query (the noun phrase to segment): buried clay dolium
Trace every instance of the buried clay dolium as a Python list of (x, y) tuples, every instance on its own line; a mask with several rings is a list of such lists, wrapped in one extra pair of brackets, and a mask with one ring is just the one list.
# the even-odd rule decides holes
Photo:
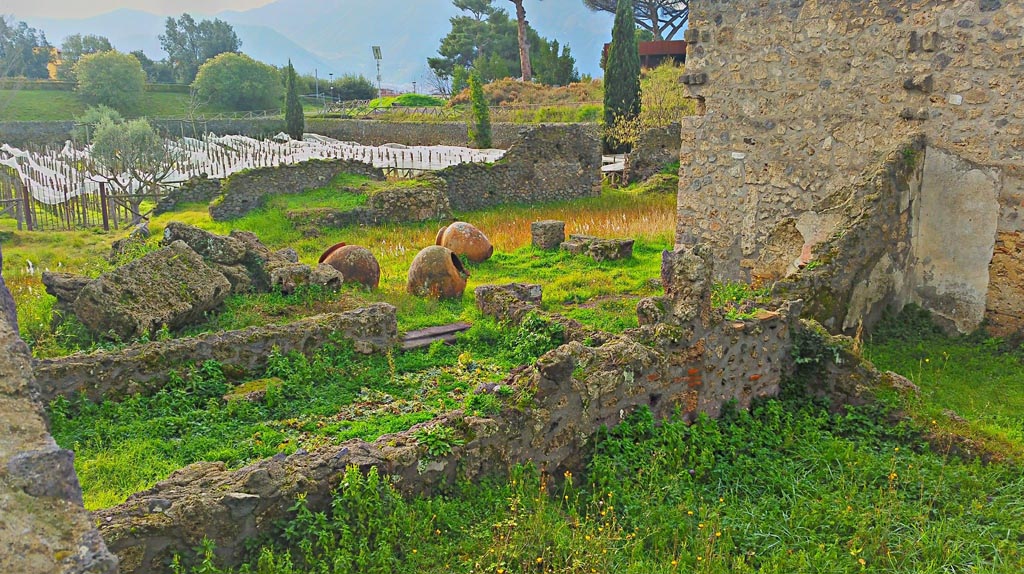
[(327, 263), (343, 275), (345, 283), (358, 283), (372, 289), (376, 289), (379, 283), (380, 275), (380, 266), (376, 259), (368, 249), (364, 247), (339, 243), (326, 250), (319, 259), (319, 263)]
[(469, 276), (457, 254), (447, 248), (435, 245), (427, 247), (420, 251), (414, 259), (409, 270), (407, 289), (412, 294), (419, 296), (427, 296), (443, 298), (457, 298), (462, 296)]

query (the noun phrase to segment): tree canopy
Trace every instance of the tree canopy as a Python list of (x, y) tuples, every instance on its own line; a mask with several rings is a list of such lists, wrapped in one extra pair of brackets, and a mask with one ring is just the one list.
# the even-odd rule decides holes
[(344, 74), (327, 85), (330, 90), (330, 95), (339, 101), (368, 100), (378, 97), (378, 90), (371, 81), (362, 75), (350, 74)]
[(74, 66), (85, 55), (114, 50), (113, 47), (106, 37), (88, 34), (87, 35), (75, 34), (65, 38), (61, 46), (61, 54), (60, 63), (57, 68), (57, 79), (65, 81), (76, 81), (77, 79), (74, 73)]
[(290, 60), (284, 71), (286, 83), (285, 114), (286, 126), (286, 130), (288, 134), (292, 139), (301, 140), (304, 132), (304, 113), (303, 108), (298, 96), (297, 79), (295, 70)]
[[(688, 20), (689, 12), (689, 1), (669, 0), (633, 0), (633, 8), (635, 21), (637, 26), (650, 32), (656, 40), (671, 40), (685, 25)], [(592, 10), (616, 13), (617, 0), (583, 0), (584, 4)]]
[(0, 13), (0, 77), (23, 77), (33, 79), (45, 79), (49, 77), (47, 66), (51, 58), (51, 46), (47, 41), (44, 33), (34, 28), (29, 27), (25, 22), (12, 23)]
[(209, 60), (200, 67), (193, 85), (201, 99), (211, 104), (237, 110), (263, 110), (280, 107), (284, 89), (280, 74), (276, 68), (254, 60), (247, 55), (228, 52), (221, 54)]
[(108, 51), (86, 55), (80, 58), (73, 68), (74, 74), (77, 78), (77, 90), (86, 101), (92, 104), (101, 104), (114, 108), (121, 112), (129, 112), (137, 108), (144, 91), (146, 76), (138, 60), (133, 56), (115, 51)]
[(185, 13), (179, 18), (166, 18), (165, 33), (159, 36), (162, 49), (168, 54), (167, 59), (173, 70), (175, 79), (182, 83), (191, 83), (195, 78), (200, 66), (213, 57), (226, 52), (238, 52), (241, 46), (241, 42), (230, 25), (220, 19), (196, 21), (191, 15)]
[(632, 0), (619, 0), (612, 32), (612, 41), (609, 49), (606, 66), (604, 107), (605, 111), (605, 125), (609, 135), (606, 139), (606, 145), (612, 151), (624, 151), (624, 139), (615, 137), (615, 129), (625, 123), (634, 122), (641, 112), (640, 75), (640, 62), (637, 44)]
[[(442, 40), (439, 49), (440, 56), (428, 58), (428, 65), (437, 76), (444, 79), (452, 78), (456, 67), (471, 68), (477, 72), (481, 80), (487, 82), (506, 77), (522, 77), (522, 71), (519, 44), (518, 22), (505, 9), (493, 6), (493, 0), (454, 0), (453, 4), (467, 14), (450, 18), (452, 29)], [(541, 82), (553, 85), (564, 85), (580, 79), (569, 47), (542, 37), (527, 24), (525, 29), (534, 76)]]
[(133, 224), (141, 220), (140, 206), (147, 192), (151, 192), (169, 176), (179, 159), (167, 146), (146, 120), (140, 119), (123, 122), (110, 118), (102, 118), (95, 128), (86, 169), (95, 176), (99, 176), (112, 186), (115, 200), (122, 201), (129, 206), (134, 215)]

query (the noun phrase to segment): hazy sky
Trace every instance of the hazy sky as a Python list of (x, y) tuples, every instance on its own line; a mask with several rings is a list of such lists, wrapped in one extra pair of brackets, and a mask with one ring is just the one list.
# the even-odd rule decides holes
[(142, 10), (160, 15), (178, 15), (185, 12), (213, 15), (225, 9), (244, 10), (268, 4), (273, 0), (128, 0), (0, 0), (0, 15), (12, 15), (16, 18), (33, 17), (48, 17), (75, 18), (88, 17), (122, 8)]

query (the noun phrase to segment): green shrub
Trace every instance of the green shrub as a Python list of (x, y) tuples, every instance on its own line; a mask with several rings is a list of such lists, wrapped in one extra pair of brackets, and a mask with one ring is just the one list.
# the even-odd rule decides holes
[(200, 67), (193, 84), (199, 97), (211, 104), (233, 110), (257, 110), (280, 109), (284, 88), (280, 74), (274, 67), (254, 60), (247, 55), (230, 52), (225, 52), (207, 61)]
[(144, 89), (146, 77), (141, 65), (135, 57), (115, 51), (107, 51), (83, 56), (75, 65), (74, 71), (78, 81), (76, 90), (86, 102), (95, 105), (106, 105), (123, 113), (134, 111), (139, 107)]

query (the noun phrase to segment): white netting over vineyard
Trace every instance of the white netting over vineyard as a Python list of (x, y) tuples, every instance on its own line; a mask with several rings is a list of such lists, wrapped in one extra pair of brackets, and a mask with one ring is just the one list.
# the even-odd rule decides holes
[[(394, 144), (367, 146), (352, 142), (345, 142), (314, 134), (306, 134), (302, 141), (279, 138), (275, 140), (259, 140), (242, 136), (208, 136), (202, 140), (189, 138), (168, 141), (167, 145), (178, 159), (174, 169), (163, 183), (174, 186), (194, 176), (205, 174), (212, 178), (221, 178), (246, 169), (292, 164), (314, 159), (345, 159), (359, 161), (381, 168), (413, 173), (438, 170), (461, 163), (497, 161), (505, 154), (504, 150), (488, 149), (484, 150), (443, 146), (405, 146)], [(37, 201), (51, 205), (59, 204), (84, 194), (97, 192), (103, 177), (88, 172), (85, 167), (89, 149), (77, 149), (68, 144), (62, 149), (31, 153), (5, 144), (0, 147), (0, 165), (11, 168)], [(127, 181), (130, 189), (137, 189), (141, 184), (132, 182), (126, 174), (120, 181)]]

